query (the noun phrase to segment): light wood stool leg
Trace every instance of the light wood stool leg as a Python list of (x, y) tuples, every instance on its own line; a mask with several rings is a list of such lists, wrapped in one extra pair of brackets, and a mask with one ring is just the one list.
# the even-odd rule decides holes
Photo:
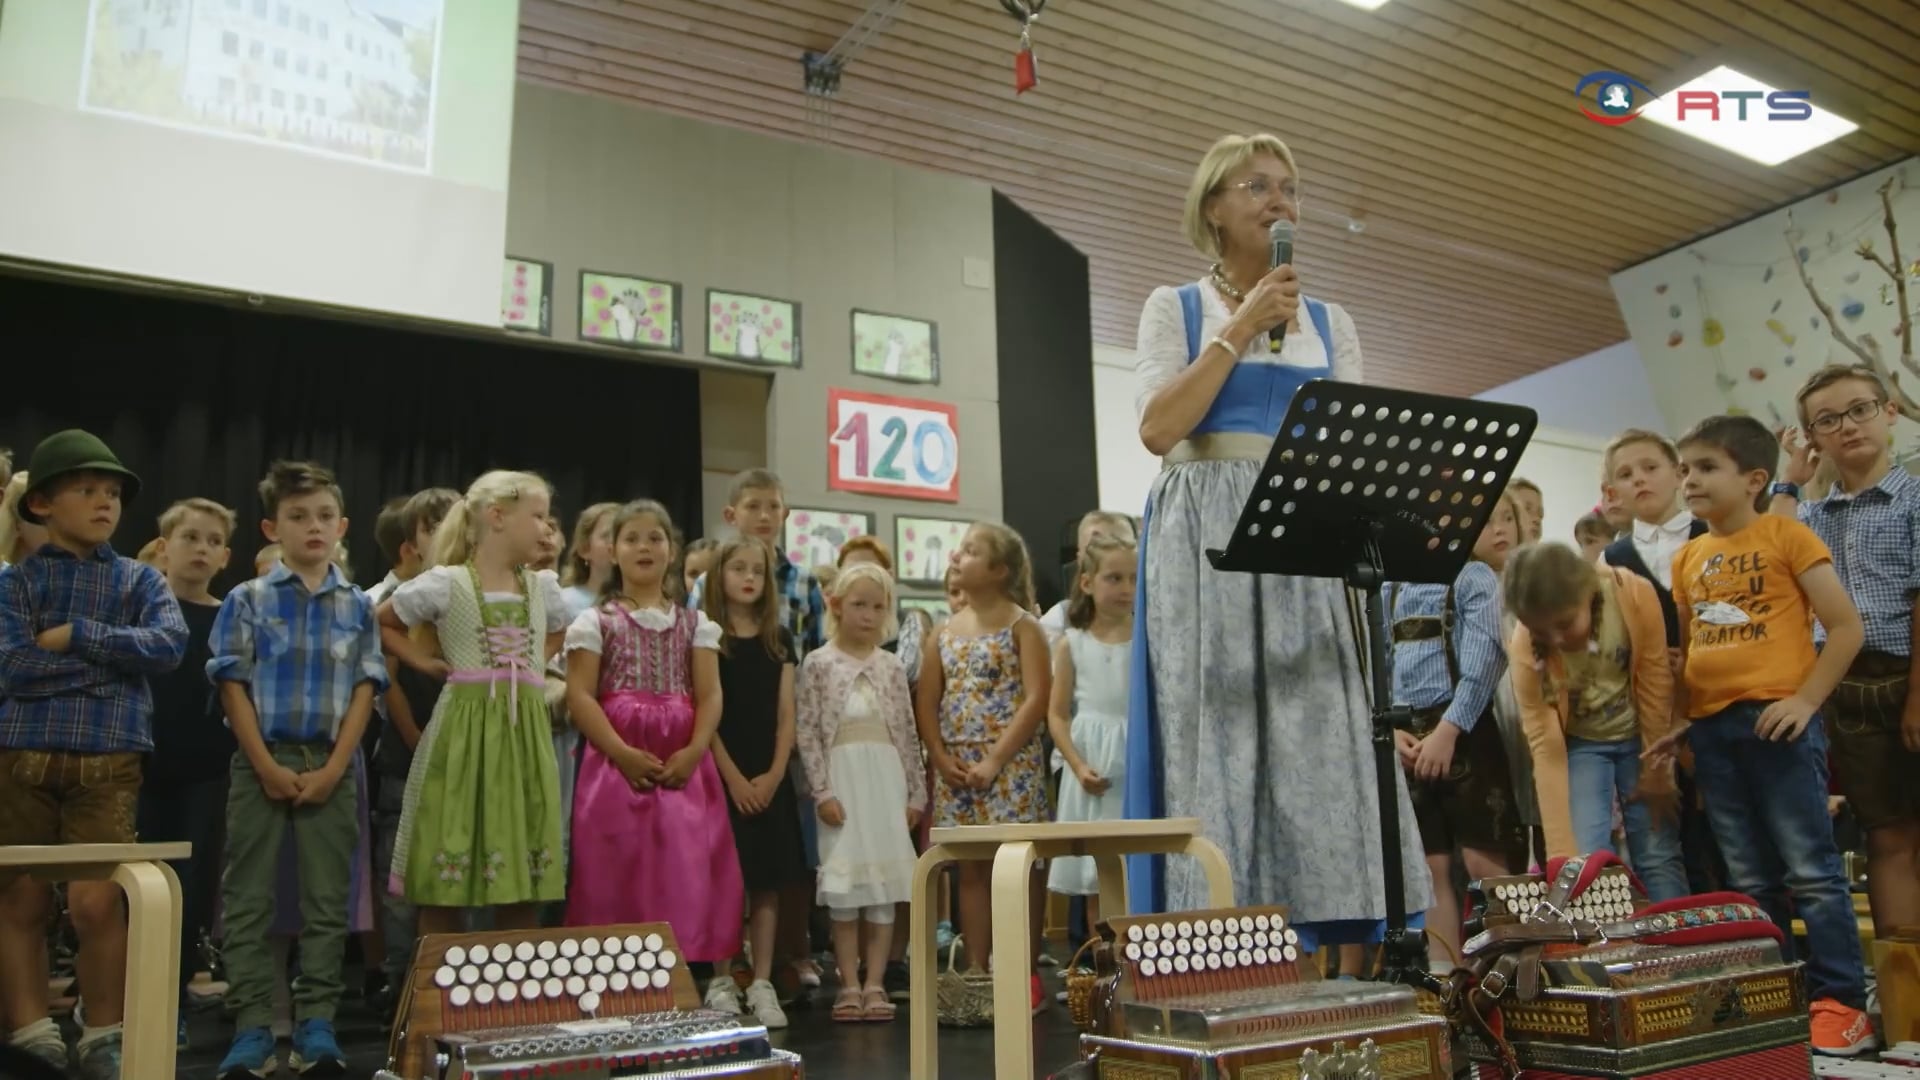
[(909, 918), (910, 984), (909, 1014), (910, 1040), (910, 1080), (935, 1080), (938, 1074), (936, 981), (941, 960), (935, 943), (938, 917), (937, 887), (943, 866), (952, 859), (945, 847), (931, 846), (917, 859), (913, 880)]
[(1207, 838), (1196, 835), (1186, 841), (1184, 853), (1198, 860), (1209, 885), (1210, 905), (1215, 908), (1234, 907), (1234, 892), (1231, 869), (1221, 848)]
[(173, 870), (163, 862), (122, 863), (113, 870), (112, 879), (121, 886), (127, 897), (129, 917), (126, 993), (122, 1047), (122, 1075), (144, 1079), (169, 1080), (174, 1076), (175, 1045), (179, 991), (177, 981), (182, 914), (181, 888)]
[[(1125, 915), (1128, 911), (1128, 885), (1125, 870), (1124, 856), (1116, 853), (1093, 854), (1098, 883), (1101, 915), (1104, 919)], [(1092, 933), (1093, 927), (1089, 925), (1088, 930)]]
[(993, 940), (995, 1078), (1023, 1078), (1033, 1076), (1033, 1061), (1030, 983), (1032, 967), (1030, 923), (1030, 879), (1036, 854), (1033, 842), (1002, 843), (993, 859), (991, 912)]

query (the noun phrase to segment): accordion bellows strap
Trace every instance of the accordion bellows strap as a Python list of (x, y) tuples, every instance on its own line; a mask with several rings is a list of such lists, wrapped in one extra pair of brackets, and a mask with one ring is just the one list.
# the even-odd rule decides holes
[(1652, 945), (1685, 946), (1767, 937), (1782, 943), (1781, 932), (1749, 896), (1728, 892), (1692, 896), (1645, 906), (1628, 919), (1603, 923), (1571, 916), (1567, 911), (1605, 867), (1619, 863), (1613, 853), (1604, 851), (1550, 861), (1545, 871), (1552, 884), (1537, 906), (1521, 921), (1487, 928), (1463, 944), (1463, 967), (1450, 976), (1444, 996), (1453, 1020), (1471, 1027), (1499, 1052), (1502, 1067), (1510, 1077), (1518, 1074), (1518, 1065), (1500, 1032), (1499, 1004), (1511, 994), (1524, 1002), (1536, 999), (1541, 991), (1540, 960), (1548, 946), (1633, 941)]

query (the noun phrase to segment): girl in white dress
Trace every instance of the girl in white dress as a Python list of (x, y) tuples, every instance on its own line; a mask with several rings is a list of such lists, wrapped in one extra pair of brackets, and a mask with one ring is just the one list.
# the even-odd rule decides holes
[[(797, 744), (820, 821), (817, 903), (830, 909), (841, 988), (833, 1006), (834, 1021), (890, 1021), (896, 1011), (883, 984), (897, 904), (910, 900), (915, 854), (910, 835), (926, 808), (927, 795), (905, 667), (879, 645), (895, 634), (892, 583), (885, 571), (872, 564), (855, 564), (840, 571), (829, 594), (830, 643), (805, 657), (797, 682)], [(864, 988), (859, 982), (863, 944), (866, 975)]]
[[(1083, 547), (1067, 611), (1067, 631), (1053, 649), (1053, 681), (1048, 718), (1049, 731), (1070, 775), (1061, 777), (1057, 821), (1119, 820), (1125, 817), (1122, 779), (1126, 755), (1127, 709), (1138, 557), (1132, 541), (1100, 534)], [(1089, 926), (1100, 921), (1097, 872), (1090, 856), (1053, 859), (1049, 875), (1050, 891), (1087, 897)]]

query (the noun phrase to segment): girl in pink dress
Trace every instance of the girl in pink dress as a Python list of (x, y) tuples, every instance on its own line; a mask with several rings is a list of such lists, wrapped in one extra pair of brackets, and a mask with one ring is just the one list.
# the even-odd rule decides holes
[(587, 744), (575, 787), (567, 923), (577, 926), (630, 922), (667, 922), (686, 960), (709, 963), (727, 959), (739, 952), (744, 894), (722, 781), (708, 751), (722, 715), (717, 651), (722, 629), (705, 615), (672, 602), (664, 586), (672, 565), (672, 522), (663, 507), (645, 499), (624, 505), (613, 517), (614, 568), (594, 607), (580, 613), (566, 633), (569, 712)]

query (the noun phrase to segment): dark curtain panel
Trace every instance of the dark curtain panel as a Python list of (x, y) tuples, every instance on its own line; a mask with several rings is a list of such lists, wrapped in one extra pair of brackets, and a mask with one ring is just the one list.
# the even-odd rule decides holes
[[(1099, 504), (1094, 415), (1088, 260), (1084, 254), (999, 192), (993, 195), (993, 218), (1002, 486), (1005, 521), (1024, 536), (1033, 557), (1036, 589), (1044, 608), (1062, 597), (1067, 584), (1061, 563), (1072, 560), (1076, 519)], [(1064, 551), (1053, 546), (1064, 538)]]
[(701, 521), (698, 373), (688, 369), (305, 316), (271, 315), (209, 304), (46, 281), (0, 277), (0, 323), (14, 331), (0, 387), (0, 444), (14, 448), (16, 468), (25, 468), (33, 445), (50, 432), (80, 426), (99, 434), (143, 481), (142, 493), (126, 510), (114, 545), (129, 556), (156, 535), (156, 518), (174, 499), (208, 496), (239, 512), (232, 562), (215, 591), (249, 576), (262, 540), (256, 484), (275, 458), (312, 459), (334, 470), (345, 493), (350, 557), (359, 584), (372, 584), (387, 570), (372, 533), (379, 507), (390, 497), (437, 485), (461, 489), (488, 468), (525, 469), (548, 478), (569, 537), (574, 516), (590, 502), (647, 497), (661, 501), (684, 529)]

